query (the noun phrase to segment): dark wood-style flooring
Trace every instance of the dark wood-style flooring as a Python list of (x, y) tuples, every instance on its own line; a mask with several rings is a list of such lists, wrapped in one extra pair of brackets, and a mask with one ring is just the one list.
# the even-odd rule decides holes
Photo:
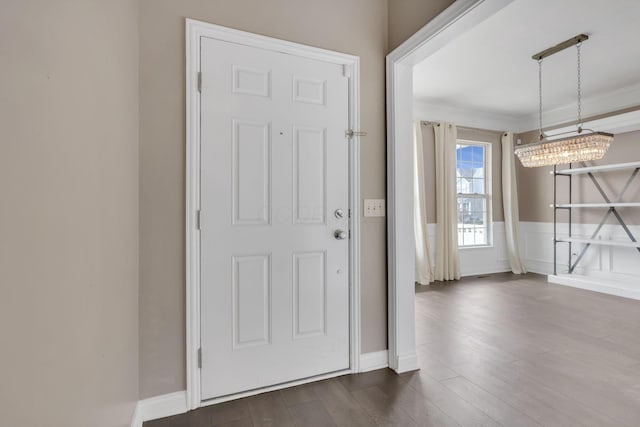
[(481, 278), (467, 278), (455, 283), (416, 288), (416, 331), (420, 371), (398, 375), (387, 369), (336, 378), (207, 407), (181, 415), (145, 423), (144, 427), (281, 426), (508, 426), (640, 426), (640, 302), (546, 283), (545, 277), (536, 275), (515, 276), (508, 273)]

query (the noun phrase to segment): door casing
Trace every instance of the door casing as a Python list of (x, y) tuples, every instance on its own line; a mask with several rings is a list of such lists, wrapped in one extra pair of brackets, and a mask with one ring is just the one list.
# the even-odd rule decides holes
[(406, 141), (413, 141), (413, 67), (462, 34), (491, 16), (515, 0), (457, 0), (386, 56), (387, 165), (387, 242), (388, 290), (388, 366), (399, 373), (419, 369), (416, 352), (414, 307), (415, 257), (413, 218), (413, 146)]
[[(349, 78), (349, 128), (359, 131), (359, 57), (308, 46), (228, 28), (186, 18), (186, 210), (185, 214), (186, 232), (186, 334), (187, 408), (191, 409), (260, 392), (264, 390), (248, 392), (203, 402), (201, 398), (200, 370), (198, 366), (198, 351), (200, 347), (200, 237), (198, 219), (198, 212), (200, 208), (200, 101), (199, 82), (200, 60), (200, 39), (205, 37), (298, 56), (342, 65)], [(349, 241), (350, 285), (350, 369), (346, 372), (359, 372), (360, 358), (360, 258), (359, 156), (360, 136), (354, 135), (349, 142), (349, 200), (351, 237)], [(308, 380), (301, 380), (287, 385), (294, 385)]]

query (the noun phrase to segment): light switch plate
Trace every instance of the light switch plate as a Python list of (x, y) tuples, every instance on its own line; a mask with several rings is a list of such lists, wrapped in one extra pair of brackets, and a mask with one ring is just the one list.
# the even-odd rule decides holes
[(384, 217), (386, 213), (385, 199), (364, 199), (364, 217)]

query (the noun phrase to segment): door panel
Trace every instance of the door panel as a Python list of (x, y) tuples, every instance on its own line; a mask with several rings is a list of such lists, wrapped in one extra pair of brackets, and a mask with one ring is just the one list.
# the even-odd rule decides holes
[(294, 199), (293, 204), (295, 213), (294, 222), (298, 224), (305, 223), (325, 224), (326, 186), (326, 134), (325, 129), (317, 128), (294, 128), (293, 133), (293, 167), (294, 171), (293, 182)]
[(265, 345), (270, 343), (271, 329), (271, 276), (270, 272), (271, 268), (270, 255), (264, 254), (255, 256), (236, 256), (232, 257), (233, 276), (232, 280), (233, 292), (233, 308), (232, 317), (234, 337), (234, 350), (249, 346)]
[(338, 218), (333, 214), (336, 209), (348, 210), (348, 141), (343, 134), (348, 127), (348, 81), (339, 65), (202, 37), (201, 42), (202, 93), (201, 100), (201, 292), (202, 399), (207, 399), (349, 368), (349, 274), (348, 239), (339, 240), (334, 237), (335, 229), (348, 230), (348, 217)]
[(271, 160), (270, 123), (233, 119), (232, 123), (233, 129), (233, 162), (232, 171), (233, 187), (232, 200), (234, 225), (266, 225), (270, 224)]
[(293, 301), (294, 305), (293, 310), (294, 339), (303, 338), (316, 335), (322, 335), (326, 333), (326, 260), (325, 252), (313, 252), (311, 253), (294, 253), (294, 281), (293, 285), (294, 295)]

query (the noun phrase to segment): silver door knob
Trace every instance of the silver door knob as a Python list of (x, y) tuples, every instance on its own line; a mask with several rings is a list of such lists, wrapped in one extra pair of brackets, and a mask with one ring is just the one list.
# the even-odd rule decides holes
[(335, 239), (340, 240), (346, 239), (347, 238), (347, 234), (345, 231), (341, 230), (337, 229), (339, 230), (335, 230), (334, 235)]

